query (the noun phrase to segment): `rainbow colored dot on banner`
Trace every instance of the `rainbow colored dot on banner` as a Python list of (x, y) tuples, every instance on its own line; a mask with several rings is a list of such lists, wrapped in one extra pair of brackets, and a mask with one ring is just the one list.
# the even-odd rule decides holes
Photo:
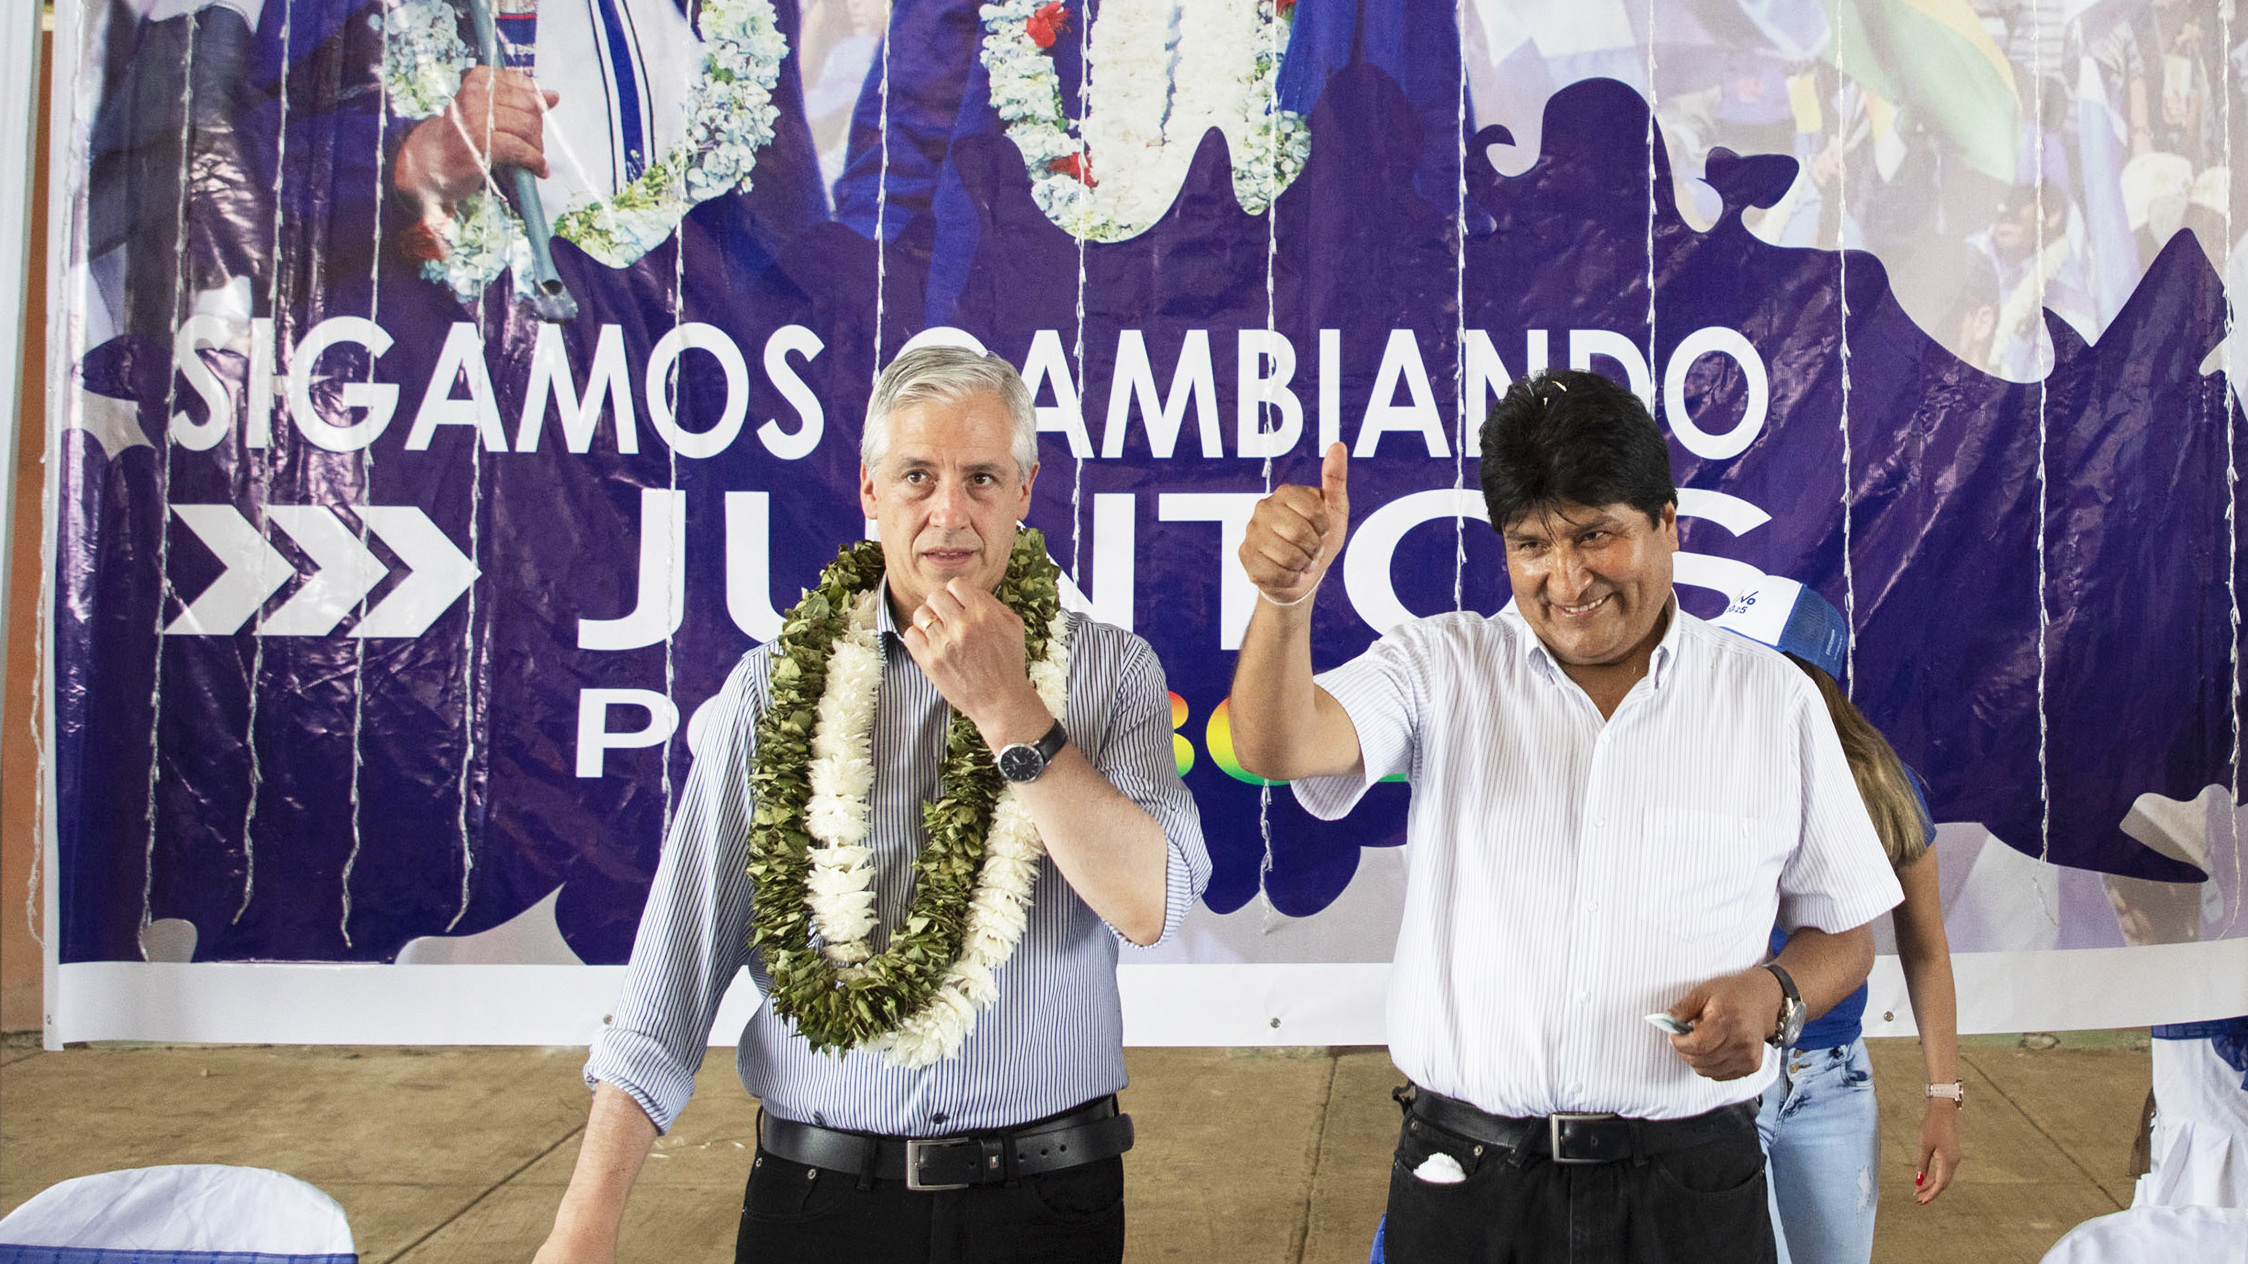
[(1206, 728), (1206, 742), (1214, 760), (1228, 776), (1251, 785), (1264, 786), (1283, 785), (1287, 783), (1262, 778), (1245, 770), (1236, 755), (1231, 732), (1230, 713), (1230, 696), (1219, 703), (1212, 713)]
[(1192, 743), (1177, 731), (1186, 721), (1189, 715), (1188, 705), (1181, 695), (1170, 691), (1171, 727), (1173, 731), (1173, 745), (1175, 762), (1178, 774), (1183, 777), (1190, 771), (1195, 762), (1195, 752)]

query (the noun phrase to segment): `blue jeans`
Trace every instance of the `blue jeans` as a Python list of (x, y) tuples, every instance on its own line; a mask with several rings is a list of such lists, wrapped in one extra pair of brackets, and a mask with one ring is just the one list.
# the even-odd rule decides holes
[(1757, 1125), (1768, 1155), (1774, 1225), (1782, 1264), (1863, 1264), (1870, 1259), (1878, 1192), (1878, 1112), (1867, 1049), (1862, 1038), (1840, 1048), (1791, 1050), (1783, 1065), (1783, 1075), (1765, 1090)]

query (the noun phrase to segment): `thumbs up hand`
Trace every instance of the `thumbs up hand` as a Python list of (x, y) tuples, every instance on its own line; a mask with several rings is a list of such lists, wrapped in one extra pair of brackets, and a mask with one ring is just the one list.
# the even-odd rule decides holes
[(1248, 524), (1238, 556), (1249, 578), (1273, 604), (1293, 605), (1315, 589), (1342, 546), (1348, 529), (1347, 450), (1339, 441), (1330, 446), (1323, 460), (1320, 486), (1282, 485), (1257, 505)]

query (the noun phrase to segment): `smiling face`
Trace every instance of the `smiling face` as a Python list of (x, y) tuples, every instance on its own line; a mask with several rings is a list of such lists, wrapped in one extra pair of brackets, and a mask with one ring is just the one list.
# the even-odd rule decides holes
[(1503, 530), (1508, 570), (1519, 612), (1563, 668), (1643, 667), (1665, 624), (1664, 616), (1672, 591), (1673, 557), (1678, 547), (1675, 506), (1665, 504), (1657, 520), (1625, 503), (1591, 506), (1563, 503), (1546, 512), (1521, 515)]
[(1005, 406), (994, 392), (979, 392), (955, 401), (931, 400), (898, 407), (887, 418), (887, 443), (877, 467), (861, 466), (862, 512), (878, 523), (895, 616), (904, 621), (934, 591), (958, 577), (983, 590), (995, 589), (1005, 572), (1018, 521), (1028, 512), (1037, 466), (1020, 475), (1012, 450), (1013, 431)]

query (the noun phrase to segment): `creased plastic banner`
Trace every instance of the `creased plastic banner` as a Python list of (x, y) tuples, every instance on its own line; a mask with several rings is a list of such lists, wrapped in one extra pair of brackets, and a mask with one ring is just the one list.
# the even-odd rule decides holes
[(837, 548), (865, 531), (855, 497), (860, 419), (874, 372), (914, 338), (969, 339), (1020, 364), (1039, 402), (1042, 465), (1032, 509), (1083, 608), (1149, 638), (1170, 673), (1178, 763), (1200, 801), (1217, 871), (1184, 937), (1144, 961), (1190, 963), (1382, 962), (1402, 909), (1402, 785), (1382, 787), (1346, 822), (1317, 823), (1235, 762), (1224, 700), (1252, 594), (1232, 555), (1250, 507), (1272, 482), (1313, 480), (1328, 441), (1350, 445), (1356, 522), (1317, 612), (1315, 657), (1335, 664), (1409, 616), (1506, 603), (1504, 565), (1477, 493), (1475, 427), (1508, 381), (1549, 364), (1605, 370), (1647, 397), (1675, 443), (1687, 609), (1710, 616), (1784, 579), (1817, 588), (1851, 618), (1853, 695), (1929, 781), (1954, 948), (2011, 952), (2248, 936), (2240, 911), (2240, 416), (2225, 388), (2236, 75), (2229, 8), (2199, 1), (1975, 9), (1961, 1), (1406, 4), (1403, 0), (898, 0), (128, 0), (59, 7), (58, 133), (72, 195), (52, 493), (52, 749), (63, 962), (621, 963), (709, 697)]

